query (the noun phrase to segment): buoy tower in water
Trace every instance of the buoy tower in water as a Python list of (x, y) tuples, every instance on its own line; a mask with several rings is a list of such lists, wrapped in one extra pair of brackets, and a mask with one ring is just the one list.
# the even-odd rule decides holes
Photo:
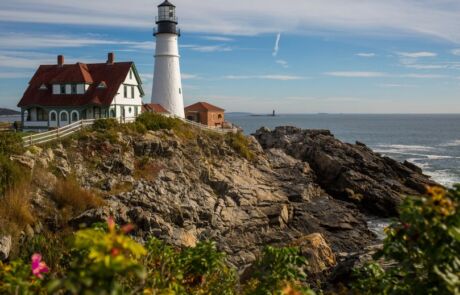
[(166, 0), (158, 6), (158, 15), (156, 19), (157, 28), (155, 30), (154, 35), (156, 38), (155, 63), (152, 96), (151, 102), (163, 106), (169, 112), (174, 115), (185, 118), (184, 110), (183, 93), (180, 69), (180, 58), (178, 44), (178, 40), (180, 36), (180, 31), (177, 27), (178, 21), (176, 14), (176, 6)]

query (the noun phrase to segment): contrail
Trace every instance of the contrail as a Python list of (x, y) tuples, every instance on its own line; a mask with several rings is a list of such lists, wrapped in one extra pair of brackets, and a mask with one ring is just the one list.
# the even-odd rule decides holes
[(277, 36), (274, 49), (273, 52), (273, 56), (276, 57), (278, 53), (279, 49), (279, 45), (281, 36), (281, 33), (278, 33)]

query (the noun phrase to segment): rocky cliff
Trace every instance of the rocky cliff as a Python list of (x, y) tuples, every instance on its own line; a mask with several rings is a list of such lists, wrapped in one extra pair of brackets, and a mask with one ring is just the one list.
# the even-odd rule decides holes
[(401, 194), (420, 194), (426, 186), (434, 183), (417, 168), (407, 163), (402, 164), (376, 154), (362, 144), (353, 145), (340, 142), (327, 131), (304, 130), (282, 126), (273, 131), (262, 129), (246, 141), (252, 157), (244, 157), (224, 136), (196, 131), (186, 134), (166, 130), (150, 131), (143, 136), (118, 133), (115, 138), (105, 139), (96, 132), (90, 132), (49, 148), (37, 148), (15, 159), (33, 170), (40, 170), (40, 177), (35, 180), (33, 207), (42, 220), (41, 230), (60, 231), (64, 225), (58, 219), (60, 209), (54, 205), (50, 195), (59, 178), (73, 175), (84, 187), (100, 193), (105, 199), (105, 205), (68, 218), (68, 223), (75, 228), (114, 216), (119, 224), (132, 223), (137, 226), (134, 234), (140, 241), (150, 236), (155, 236), (177, 246), (194, 246), (198, 240), (215, 240), (222, 251), (226, 252), (230, 263), (242, 270), (254, 262), (262, 247), (269, 245), (295, 245), (301, 247), (302, 253), (313, 261), (310, 272), (319, 273), (336, 265), (336, 259), (375, 243), (375, 236), (367, 229), (367, 212), (388, 216), (396, 214), (395, 207), (401, 199)]

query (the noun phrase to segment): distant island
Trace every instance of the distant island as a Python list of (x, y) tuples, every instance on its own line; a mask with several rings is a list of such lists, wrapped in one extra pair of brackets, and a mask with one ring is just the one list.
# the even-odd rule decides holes
[(20, 113), (20, 112), (13, 110), (4, 108), (0, 108), (0, 116), (6, 116), (19, 115)]

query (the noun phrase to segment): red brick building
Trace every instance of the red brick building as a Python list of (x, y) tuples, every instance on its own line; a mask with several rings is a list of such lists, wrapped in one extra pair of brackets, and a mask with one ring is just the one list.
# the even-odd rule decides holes
[(151, 103), (152, 104), (144, 104), (142, 107), (142, 112), (151, 112), (165, 114), (169, 112), (164, 108), (164, 107), (159, 104), (155, 104)]
[(224, 121), (224, 114), (225, 110), (223, 109), (205, 102), (199, 102), (185, 108), (185, 113), (186, 119), (200, 123), (208, 126), (215, 127), (223, 127)]

